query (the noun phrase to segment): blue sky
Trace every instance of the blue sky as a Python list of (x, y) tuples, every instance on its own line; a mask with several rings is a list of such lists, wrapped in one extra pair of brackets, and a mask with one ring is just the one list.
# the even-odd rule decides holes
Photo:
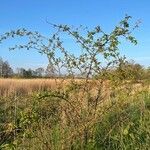
[[(150, 66), (150, 16), (149, 18), (150, 10), (150, 0), (31, 0), (11, 0), (0, 0), (0, 34), (10, 30), (19, 28), (24, 27), (30, 30), (38, 31), (46, 35), (50, 35), (51, 29), (49, 25), (44, 21), (47, 19), (51, 22), (62, 24), (66, 24), (78, 26), (82, 24), (86, 26), (93, 27), (99, 25), (106, 31), (111, 31), (116, 24), (127, 14), (133, 16), (133, 22), (141, 18), (142, 23), (139, 28), (135, 31), (134, 35), (138, 40), (138, 46), (129, 45), (128, 43), (123, 43), (121, 47), (121, 53), (125, 55), (130, 59), (134, 59), (136, 62), (140, 63), (145, 66)], [(17, 50), (15, 52), (11, 52), (7, 49), (9, 45), (14, 44), (11, 41), (0, 44), (0, 55), (4, 60), (8, 60), (15, 69), (17, 67), (34, 68), (47, 65), (47, 60), (45, 56), (42, 56), (35, 51)]]

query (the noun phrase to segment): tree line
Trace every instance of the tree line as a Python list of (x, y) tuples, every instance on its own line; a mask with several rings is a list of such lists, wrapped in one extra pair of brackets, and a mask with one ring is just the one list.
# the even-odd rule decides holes
[(0, 77), (8, 78), (9, 77), (13, 76), (13, 72), (14, 73), (12, 68), (10, 66), (8, 62), (9, 61), (3, 61), (1, 57), (0, 60)]
[[(104, 78), (109, 79), (112, 77), (117, 75), (121, 80), (141, 80), (150, 79), (150, 66), (146, 68), (141, 65), (137, 63), (136, 64), (133, 60), (131, 61), (126, 61), (119, 64), (116, 68), (112, 68), (105, 70), (105, 69), (100, 71), (102, 72), (98, 75), (93, 76), (97, 78), (106, 77)], [(8, 61), (3, 61), (2, 57), (1, 59), (0, 57), (0, 77), (7, 78), (13, 77), (14, 78), (41, 78), (56, 77), (57, 75), (54, 70), (53, 66), (50, 65), (49, 64), (45, 70), (43, 67), (39, 67), (35, 69), (27, 69), (20, 67), (22, 68), (17, 68), (16, 71), (14, 71)], [(77, 75), (76, 77), (85, 78), (81, 75)], [(60, 77), (64, 76), (68, 76), (64, 74)]]
[(15, 72), (11, 66), (8, 61), (4, 61), (0, 56), (0, 77), (5, 78), (9, 78), (13, 77), (20, 78), (38, 78), (51, 77), (55, 76), (52, 68), (49, 64), (45, 70), (43, 67), (39, 67), (35, 69), (26, 69), (22, 67), (21, 68), (17, 68)]
[(133, 60), (127, 61), (120, 62), (118, 66), (114, 68), (107, 69), (107, 72), (105, 69), (101, 71), (101, 74), (95, 77), (100, 78), (103, 76), (106, 79), (112, 79), (110, 78), (116, 79), (116, 77), (121, 80), (139, 81), (144, 80), (149, 80), (150, 82), (150, 66), (148, 67), (144, 67), (141, 65), (137, 63), (136, 63)]

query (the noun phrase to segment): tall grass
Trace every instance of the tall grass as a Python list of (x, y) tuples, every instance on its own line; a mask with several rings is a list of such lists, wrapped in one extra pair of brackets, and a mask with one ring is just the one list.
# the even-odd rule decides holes
[[(121, 150), (119, 149), (128, 150), (133, 150), (137, 149), (142, 150), (148, 150), (150, 146), (150, 121), (149, 117), (150, 113), (150, 94), (148, 86), (143, 86), (130, 84), (122, 86), (119, 88), (107, 83), (101, 83), (101, 87), (95, 80), (95, 83), (85, 83), (83, 80), (74, 82), (68, 81), (62, 82), (65, 84), (58, 84), (60, 89), (59, 90), (55, 81), (53, 80), (10, 80), (0, 80), (6, 90), (9, 89), (9, 85), (14, 86), (16, 91), (21, 87), (27, 91), (21, 94), (22, 90), (20, 92), (12, 94), (6, 93), (9, 95), (0, 97), (0, 149), (14, 149), (45, 150), (49, 149), (56, 150), (66, 149), (81, 150)], [(40, 91), (42, 86), (44, 86), (43, 91)], [(98, 99), (100, 100), (98, 102), (94, 101)], [(98, 91), (95, 87), (99, 87)]]
[(18, 95), (26, 95), (30, 94), (34, 92), (44, 91), (45, 90), (54, 89), (56, 87), (56, 83), (54, 79), (0, 79), (0, 95), (3, 96), (7, 96), (5, 97), (12, 95), (16, 93), (18, 93)]

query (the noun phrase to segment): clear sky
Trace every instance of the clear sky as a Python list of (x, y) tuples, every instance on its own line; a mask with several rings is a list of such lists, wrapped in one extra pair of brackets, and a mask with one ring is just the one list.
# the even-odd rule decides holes
[[(0, 34), (9, 30), (24, 27), (30, 30), (36, 30), (46, 35), (49, 35), (51, 30), (50, 26), (45, 22), (46, 18), (51, 22), (62, 24), (77, 25), (75, 26), (83, 25), (91, 27), (99, 25), (106, 31), (111, 31), (116, 24), (127, 14), (133, 16), (133, 22), (141, 18), (142, 23), (139, 29), (136, 30), (134, 35), (138, 40), (138, 46), (129, 45), (128, 43), (125, 43), (121, 46), (122, 54), (125, 54), (129, 59), (133, 59), (137, 62), (145, 66), (150, 66), (150, 0), (0, 0)], [(18, 67), (33, 68), (41, 66), (46, 66), (47, 62), (47, 59), (39, 54), (35, 51), (29, 52), (24, 50), (20, 51), (11, 52), (8, 50), (8, 46), (14, 43), (9, 43), (5, 42), (7, 43), (0, 44), (0, 55), (4, 60), (8, 60), (14, 68)]]

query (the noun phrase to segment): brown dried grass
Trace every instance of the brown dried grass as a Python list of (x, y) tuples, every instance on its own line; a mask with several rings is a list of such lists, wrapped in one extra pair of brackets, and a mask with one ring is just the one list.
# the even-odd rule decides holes
[[(72, 82), (69, 82), (72, 80), (68, 79), (34, 79), (0, 79), (0, 96), (5, 96), (5, 97), (16, 94), (17, 95), (28, 95), (35, 92), (39, 92), (47, 90), (50, 90), (58, 88), (64, 88), (64, 84), (65, 85)], [(108, 81), (104, 81), (106, 82), (100, 86), (103, 86), (103, 92), (101, 93), (108, 93), (109, 96), (110, 92), (109, 83)], [(90, 88), (91, 89), (95, 91), (95, 88), (101, 85), (97, 85), (97, 81), (90, 81), (86, 86), (88, 85)], [(135, 91), (139, 91), (142, 87), (142, 89), (144, 88), (140, 85), (142, 84), (136, 84), (132, 85), (132, 92)], [(76, 83), (78, 83), (82, 81), (84, 82), (84, 80), (80, 79), (75, 79)], [(91, 92), (94, 93), (96, 92)]]
[(29, 94), (35, 92), (42, 91), (46, 90), (53, 89), (56, 87), (56, 81), (53, 79), (0, 79), (0, 96), (8, 96), (14, 94), (24, 95)]

